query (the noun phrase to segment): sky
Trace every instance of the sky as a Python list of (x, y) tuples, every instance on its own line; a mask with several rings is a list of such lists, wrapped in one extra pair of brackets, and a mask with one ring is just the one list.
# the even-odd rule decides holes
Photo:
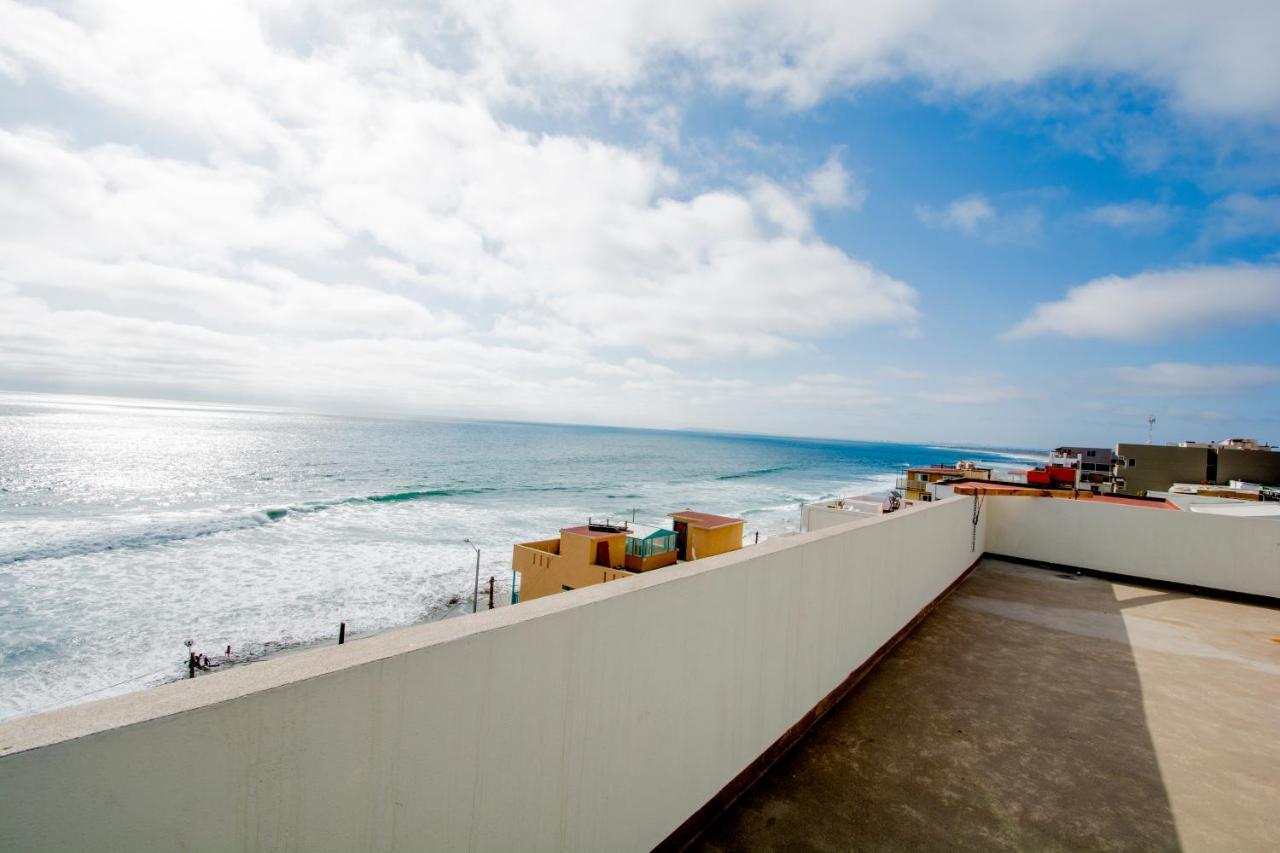
[(1151, 414), (1158, 442), (1246, 435), (1280, 443), (1280, 3), (1044, 2), (625, 0), (594, 2), (58, 2), (41, 5), (0, 0), (0, 389), (269, 404), (374, 415), (471, 417), (1031, 447), (1144, 440)]

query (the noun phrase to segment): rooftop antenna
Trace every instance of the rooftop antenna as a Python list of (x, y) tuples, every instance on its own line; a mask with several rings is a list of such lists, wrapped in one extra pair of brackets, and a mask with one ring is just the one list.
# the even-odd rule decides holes
[(1153, 429), (1156, 419), (1152, 413), (1147, 415), (1148, 435), (1147, 444), (1149, 445), (1153, 443)]

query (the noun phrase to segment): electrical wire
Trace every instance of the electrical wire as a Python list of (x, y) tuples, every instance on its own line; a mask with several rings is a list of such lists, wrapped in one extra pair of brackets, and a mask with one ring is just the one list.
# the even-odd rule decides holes
[(129, 678), (122, 681), (100, 687), (67, 699), (57, 700), (46, 705), (25, 711), (24, 714), (33, 714), (61, 706), (69, 705), (89, 696), (142, 679), (158, 676), (167, 671), (163, 669), (154, 672)]

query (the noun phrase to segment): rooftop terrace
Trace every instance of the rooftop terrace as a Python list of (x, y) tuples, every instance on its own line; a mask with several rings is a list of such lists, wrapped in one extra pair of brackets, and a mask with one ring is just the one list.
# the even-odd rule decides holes
[(718, 821), (697, 845), (701, 850), (828, 850), (935, 849), (1005, 850), (1118, 849), (1279, 850), (1280, 725), (1280, 610), (1024, 566), (986, 557), (970, 577)]
[(1280, 714), (1280, 525), (1270, 520), (1159, 511), (1123, 503), (977, 494), (948, 497), (736, 550), (468, 616), (406, 628), (155, 689), (0, 723), (0, 850), (373, 850), (573, 851), (682, 849), (690, 840), (704, 849), (1105, 849), (1280, 850)]

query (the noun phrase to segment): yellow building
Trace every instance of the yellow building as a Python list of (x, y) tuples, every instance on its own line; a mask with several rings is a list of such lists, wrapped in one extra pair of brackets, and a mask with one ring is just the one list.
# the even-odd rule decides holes
[(513, 569), (520, 574), (520, 597), (522, 601), (628, 576), (632, 573), (625, 569), (626, 528), (609, 525), (584, 525), (562, 529), (559, 538), (519, 544), (513, 547)]
[(520, 575), (519, 600), (523, 601), (634, 575), (676, 563), (677, 559), (692, 560), (742, 548), (743, 520), (690, 511), (672, 514), (675, 530), (640, 526), (634, 529), (626, 524), (605, 524), (595, 523), (562, 529), (559, 538), (518, 544), (513, 547), (513, 570)]
[(903, 492), (907, 501), (932, 501), (934, 496), (931, 485), (953, 479), (962, 478), (974, 480), (991, 480), (992, 469), (979, 467), (970, 462), (962, 461), (953, 466), (941, 465), (916, 467), (908, 469), (904, 478), (899, 478), (896, 484), (897, 489)]
[(678, 557), (682, 560), (700, 559), (740, 549), (742, 547), (744, 519), (686, 510), (671, 514), (676, 535)]

